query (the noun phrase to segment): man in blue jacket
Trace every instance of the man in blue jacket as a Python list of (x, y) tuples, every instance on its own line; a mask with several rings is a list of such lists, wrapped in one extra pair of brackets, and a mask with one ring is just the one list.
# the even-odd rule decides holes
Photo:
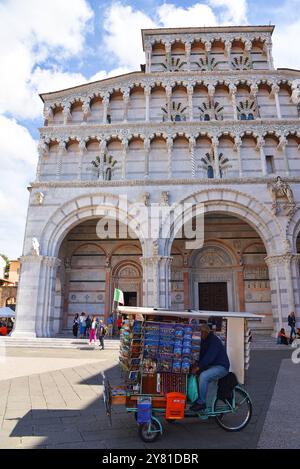
[(206, 400), (208, 385), (211, 381), (217, 380), (227, 375), (229, 371), (230, 365), (226, 350), (221, 341), (210, 329), (208, 325), (205, 324), (201, 326), (201, 346), (198, 366), (195, 366), (191, 369), (193, 374), (200, 374), (199, 379), (199, 397), (191, 407), (190, 410), (197, 412), (206, 409)]

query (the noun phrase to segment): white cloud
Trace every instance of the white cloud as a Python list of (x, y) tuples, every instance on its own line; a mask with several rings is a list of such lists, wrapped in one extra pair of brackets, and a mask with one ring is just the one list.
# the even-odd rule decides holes
[(242, 25), (247, 23), (247, 0), (209, 0), (209, 4), (213, 7), (218, 7), (222, 8), (222, 14), (220, 15), (220, 19), (219, 24), (228, 25)]
[(166, 3), (159, 7), (157, 11), (159, 19), (160, 24), (164, 27), (187, 27), (214, 26), (218, 23), (215, 15), (211, 8), (205, 4), (199, 3), (187, 8), (179, 7), (173, 4)]
[(104, 48), (106, 51), (107, 58), (112, 55), (120, 66), (124, 66), (133, 69), (139, 68), (139, 64), (144, 62), (144, 56), (141, 45), (141, 29), (146, 28), (155, 28), (156, 26), (152, 19), (141, 11), (135, 10), (130, 6), (124, 6), (119, 2), (115, 2), (106, 12), (103, 26), (105, 31), (104, 44)]
[[(222, 24), (243, 24), (247, 22), (247, 0), (209, 0), (209, 5), (199, 2), (189, 7), (183, 7), (177, 6), (172, 3), (164, 3), (157, 8), (155, 21), (142, 11), (133, 9), (131, 6), (125, 5), (119, 1), (114, 3), (107, 9), (103, 26), (105, 32), (103, 46), (106, 51), (107, 59), (131, 70), (139, 69), (139, 65), (145, 62), (145, 57), (141, 45), (141, 29), (163, 27), (183, 27), (214, 26)], [(214, 8), (222, 10), (218, 16)]]
[(36, 143), (26, 128), (18, 124), (15, 120), (0, 116), (0, 144), (1, 166), (0, 203), (0, 250), (11, 258), (15, 258), (21, 255), (28, 201), (28, 192), (26, 188), (29, 182), (34, 179), (37, 161), (37, 150)]
[[(83, 47), (88, 23), (93, 14), (86, 0), (52, 0), (48, 2), (37, 0), (4, 0), (0, 5), (0, 16), (1, 20), (0, 39), (1, 72), (0, 77), (0, 113), (10, 113), (16, 117), (25, 119), (37, 117), (41, 111), (37, 96), (37, 90), (38, 81), (42, 79), (39, 68), (35, 74), (33, 70), (40, 60), (44, 61), (51, 55), (61, 59), (80, 53)], [(72, 74), (48, 70), (48, 75), (54, 82), (59, 80), (68, 83), (75, 83), (75, 78)]]
[(299, 42), (300, 20), (299, 18), (297, 21), (289, 23), (288, 25), (282, 26), (278, 26), (275, 30), (273, 36), (273, 52), (275, 67), (300, 69)]

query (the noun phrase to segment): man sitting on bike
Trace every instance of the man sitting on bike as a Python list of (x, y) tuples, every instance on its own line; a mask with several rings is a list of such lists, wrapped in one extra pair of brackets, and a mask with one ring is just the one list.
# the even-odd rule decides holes
[(199, 395), (197, 399), (189, 409), (196, 412), (206, 409), (206, 400), (208, 385), (211, 381), (217, 380), (227, 375), (229, 371), (230, 365), (226, 350), (221, 341), (210, 329), (208, 325), (204, 324), (201, 327), (201, 345), (198, 365), (192, 366), (192, 374), (196, 374), (199, 375)]

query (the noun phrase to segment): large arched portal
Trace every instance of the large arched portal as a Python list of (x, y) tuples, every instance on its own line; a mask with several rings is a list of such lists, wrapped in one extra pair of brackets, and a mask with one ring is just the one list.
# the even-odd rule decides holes
[[(254, 228), (245, 221), (235, 216), (214, 212), (204, 214), (204, 242), (202, 247), (197, 249), (187, 249), (186, 239), (183, 231), (174, 239), (171, 252), (173, 259), (171, 270), (172, 307), (177, 309), (188, 308), (212, 311), (244, 311), (265, 314), (265, 319), (250, 326), (269, 331), (273, 330), (273, 324), (270, 283), (268, 269), (265, 260), (267, 253), (263, 242)], [(196, 221), (193, 219), (194, 229), (197, 229)]]
[[(131, 304), (141, 305), (142, 299), (142, 272), (140, 262), (142, 251), (140, 243), (136, 238), (123, 236), (127, 229), (123, 224), (116, 223), (115, 237), (107, 239), (98, 238), (97, 225), (99, 218), (87, 220), (77, 225), (70, 230), (62, 241), (58, 254), (61, 262), (57, 272), (55, 294), (55, 320), (54, 333), (71, 328), (74, 315), (83, 311), (88, 315), (96, 314), (101, 318), (106, 319), (111, 311), (113, 296), (114, 287), (121, 287), (130, 300)], [(121, 225), (123, 233), (120, 230)]]

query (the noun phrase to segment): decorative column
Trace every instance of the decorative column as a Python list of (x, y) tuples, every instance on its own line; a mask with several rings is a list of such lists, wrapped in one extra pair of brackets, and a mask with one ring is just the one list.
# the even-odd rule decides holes
[(253, 69), (252, 57), (251, 56), (252, 42), (250, 40), (246, 40), (244, 44), (245, 44), (245, 49), (244, 54), (245, 52), (245, 57), (247, 57), (249, 61), (250, 68)]
[(277, 149), (281, 150), (282, 151), (285, 165), (285, 172), (286, 176), (288, 176), (290, 175), (289, 164), (288, 158), (286, 152), (287, 139), (282, 135), (280, 138), (279, 145), (278, 143)]
[(212, 140), (212, 144), (214, 159), (214, 170), (215, 178), (220, 179), (220, 171), (219, 160), (218, 145), (219, 143), (217, 138), (213, 136)]
[(253, 99), (255, 104), (256, 112), (256, 117), (260, 118), (260, 112), (258, 103), (257, 99), (258, 87), (256, 84), (252, 84), (250, 88), (250, 97), (251, 95)]
[(149, 177), (149, 164), (150, 146), (150, 139), (146, 138), (145, 138), (144, 142), (145, 156), (145, 170), (144, 168), (145, 174), (145, 178), (148, 179)]
[(211, 42), (207, 41), (205, 43), (205, 53), (207, 65), (207, 70), (211, 70), (211, 49), (212, 45)]
[(295, 311), (295, 301), (293, 283), (293, 277), (292, 270), (299, 257), (298, 255), (294, 255), (290, 253), (280, 255), (270, 256), (265, 259), (269, 269), (270, 286), (272, 294), (272, 303), (273, 317), (275, 325), (275, 332), (278, 332), (279, 329), (286, 326), (288, 314), (292, 311)]
[(171, 105), (172, 87), (169, 85), (167, 85), (166, 88), (167, 107), (167, 117), (169, 123), (171, 120)]
[(105, 321), (107, 320), (111, 312), (112, 305), (111, 292), (111, 269), (110, 260), (111, 259), (107, 258), (105, 270), (105, 298), (104, 315)]
[(195, 162), (195, 153), (194, 151), (196, 142), (194, 137), (190, 137), (189, 140), (189, 147), (191, 163), (192, 177), (193, 178), (195, 178), (196, 171)]
[(128, 146), (128, 139), (124, 138), (122, 141), (122, 180), (126, 179), (126, 158)]
[(83, 114), (83, 120), (82, 124), (86, 124), (87, 121), (89, 116), (91, 113), (90, 103), (90, 99), (89, 98), (85, 100), (82, 106)]
[(187, 87), (188, 101), (189, 121), (192, 122), (193, 120), (193, 91), (194, 89), (192, 85), (188, 85)]
[(168, 178), (172, 178), (172, 153), (173, 141), (171, 137), (168, 137), (167, 139), (167, 143), (168, 161)]
[(49, 154), (49, 148), (45, 140), (43, 139), (41, 139), (38, 146), (38, 152), (39, 156), (38, 159), (38, 163), (36, 173), (36, 181), (38, 182), (40, 181), (42, 164), (43, 162), (43, 158), (48, 156)]
[(145, 121), (148, 122), (149, 122), (150, 118), (150, 105), (151, 87), (148, 85), (146, 85), (144, 89), (145, 101)]
[(66, 142), (62, 140), (61, 140), (59, 144), (58, 158), (57, 163), (56, 175), (56, 179), (60, 179), (61, 174), (62, 170), (62, 164), (63, 156), (65, 155), (66, 151)]
[(171, 275), (171, 267), (172, 257), (155, 255), (150, 257), (143, 257), (139, 259), (143, 267), (143, 306), (152, 307), (170, 308), (171, 304), (171, 287), (170, 283)]
[(270, 36), (264, 43), (264, 51), (266, 52), (268, 64), (269, 65), (269, 69), (274, 69), (274, 66), (272, 52), (272, 41)]
[(243, 177), (242, 162), (241, 153), (241, 149), (242, 141), (240, 137), (238, 136), (235, 137), (234, 149), (237, 153), (238, 159), (238, 161), (239, 177)]
[(151, 72), (151, 68), (152, 50), (152, 45), (151, 43), (147, 43), (145, 46), (146, 60), (146, 73), (150, 73)]
[(262, 173), (264, 177), (267, 173), (266, 160), (264, 152), (264, 142), (265, 144), (263, 137), (259, 137), (257, 140), (257, 147), (259, 148), (260, 152), (261, 163)]
[(71, 109), (71, 105), (70, 103), (66, 103), (64, 104), (63, 113), (64, 121), (64, 125), (66, 125), (70, 122), (72, 121)]
[(190, 307), (190, 272), (188, 271), (184, 271), (183, 274), (183, 280), (184, 298), (184, 309), (189, 309)]
[(48, 126), (49, 124), (53, 122), (53, 109), (50, 107), (44, 107), (43, 114), (44, 122), (44, 126)]
[(79, 145), (80, 151), (78, 164), (77, 175), (77, 179), (80, 180), (81, 180), (82, 176), (82, 166), (85, 152), (87, 151), (86, 145), (86, 141), (83, 139), (81, 139)]
[(103, 96), (103, 124), (107, 124), (107, 118), (109, 102), (110, 99), (109, 94), (107, 94)]
[(99, 172), (98, 177), (100, 180), (104, 180), (104, 155), (106, 148), (106, 142), (105, 140), (101, 140), (103, 141), (99, 142), (99, 153), (100, 165), (98, 169)]
[(68, 318), (69, 297), (70, 286), (71, 268), (70, 258), (65, 258), (64, 263), (64, 273), (65, 271), (64, 280), (65, 289), (64, 287), (63, 308), (62, 327), (63, 329), (67, 328)]
[(233, 108), (233, 116), (234, 120), (238, 120), (237, 109), (236, 99), (236, 95), (237, 89), (235, 85), (231, 84), (229, 86), (229, 90), (231, 98), (231, 100)]
[(208, 85), (208, 91), (209, 101), (211, 109), (212, 112), (211, 112), (213, 119), (215, 119), (215, 115), (213, 109), (214, 111), (214, 101), (215, 87), (212, 85)]
[(60, 265), (60, 259), (53, 257), (41, 256), (37, 254), (30, 254), (21, 257), (21, 272), (17, 296), (16, 320), (12, 334), (13, 337), (27, 338), (44, 337), (49, 337), (51, 333), (54, 316), (55, 283), (57, 267)]
[(171, 49), (171, 43), (169, 42), (165, 42), (165, 46), (166, 58), (167, 71), (170, 71), (171, 69), (172, 64)]
[(271, 96), (274, 96), (276, 108), (277, 116), (278, 119), (280, 119), (282, 118), (281, 113), (279, 97), (279, 91), (280, 89), (278, 85), (273, 83), (271, 91)]
[(240, 312), (244, 312), (245, 310), (245, 296), (244, 283), (244, 279), (243, 266), (236, 271), (236, 277), (239, 295), (239, 310)]
[(225, 55), (227, 59), (228, 64), (228, 68), (230, 69), (232, 68), (231, 59), (231, 55), (232, 41), (228, 40), (226, 40), (225, 43)]
[(128, 111), (130, 96), (130, 91), (128, 90), (124, 90), (123, 93), (123, 99), (124, 109), (123, 118), (123, 122), (127, 122), (128, 116)]
[(185, 46), (186, 64), (186, 69), (189, 73), (191, 70), (191, 63), (190, 58), (191, 60), (191, 42), (185, 42)]

